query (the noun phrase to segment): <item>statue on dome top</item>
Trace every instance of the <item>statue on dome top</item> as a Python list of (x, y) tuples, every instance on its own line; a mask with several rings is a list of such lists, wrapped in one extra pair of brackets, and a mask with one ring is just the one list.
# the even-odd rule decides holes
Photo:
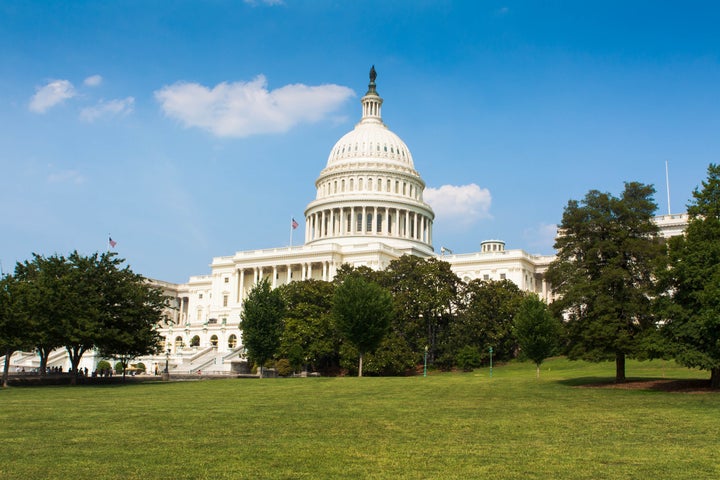
[(377, 75), (374, 65), (372, 65), (369, 75), (370, 80), (371, 84), (374, 84), (376, 79)]

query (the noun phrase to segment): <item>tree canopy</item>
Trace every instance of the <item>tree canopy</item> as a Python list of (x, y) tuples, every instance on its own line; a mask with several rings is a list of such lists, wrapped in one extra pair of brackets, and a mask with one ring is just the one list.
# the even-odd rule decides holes
[(106, 356), (119, 356), (128, 360), (140, 355), (155, 352), (159, 338), (154, 328), (162, 318), (166, 300), (157, 289), (152, 288), (143, 277), (132, 272), (128, 266), (122, 267), (123, 260), (109, 252), (84, 256), (75, 251), (68, 256), (54, 255), (49, 257), (33, 254), (33, 259), (16, 265), (15, 276), (20, 294), (17, 299), (16, 313), (30, 327), (25, 330), (24, 341), (38, 350), (41, 357), (41, 372), (45, 371), (48, 355), (53, 349), (64, 346), (70, 358), (72, 372), (77, 372), (81, 358), (88, 349), (96, 348)]
[(391, 294), (376, 283), (368, 280), (360, 274), (349, 274), (336, 288), (333, 299), (333, 312), (338, 329), (341, 333), (357, 350), (359, 354), (359, 361), (358, 376), (362, 376), (362, 366), (364, 354), (374, 351), (380, 344), (387, 332), (393, 314)]
[(546, 303), (534, 295), (528, 295), (522, 300), (514, 322), (514, 331), (522, 356), (534, 362), (536, 366), (536, 374), (539, 379), (540, 366), (545, 359), (554, 354), (559, 346), (562, 332), (562, 323), (551, 314)]
[(614, 358), (616, 363), (616, 382), (625, 381), (625, 357), (640, 355), (640, 339), (644, 330), (653, 327), (651, 300), (654, 289), (655, 262), (665, 253), (657, 237), (658, 227), (653, 221), (656, 205), (653, 199), (654, 187), (630, 181), (619, 198), (607, 193), (591, 190), (581, 202), (570, 200), (564, 211), (556, 243), (557, 257), (546, 273), (558, 298), (552, 305), (565, 316), (569, 338), (568, 358), (600, 361)]
[(678, 363), (711, 371), (711, 383), (714, 388), (720, 388), (720, 166), (712, 164), (708, 168), (708, 175), (701, 188), (694, 189), (692, 202), (688, 207), (689, 223), (684, 235), (672, 238), (669, 243), (669, 268), (661, 272), (660, 277), (665, 280), (662, 286), (670, 301), (665, 305), (666, 320), (662, 332), (670, 342), (673, 354)]
[(240, 327), (243, 333), (243, 344), (247, 351), (250, 358), (258, 364), (262, 375), (262, 369), (265, 362), (273, 357), (280, 345), (280, 340), (283, 327), (283, 318), (285, 314), (285, 306), (278, 290), (272, 290), (270, 284), (267, 279), (263, 279), (252, 288), (244, 302), (241, 317)]

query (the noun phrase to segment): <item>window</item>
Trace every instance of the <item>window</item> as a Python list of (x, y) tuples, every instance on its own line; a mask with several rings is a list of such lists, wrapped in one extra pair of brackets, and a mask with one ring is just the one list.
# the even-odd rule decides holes
[(190, 342), (190, 346), (193, 347), (198, 347), (200, 344), (200, 338), (198, 335), (194, 335), (196, 336), (193, 336)]
[(382, 231), (382, 214), (378, 213), (377, 215), (376, 222), (376, 230), (374, 231), (381, 233)]
[(208, 320), (208, 324), (211, 325), (217, 324), (217, 319), (215, 318), (211, 318), (209, 319)]
[(231, 350), (232, 349), (236, 348), (237, 344), (237, 338), (235, 334), (231, 334), (228, 338), (228, 346)]
[(489, 279), (489, 274), (484, 274), (483, 276), (483, 280), (486, 281), (490, 280)]
[(177, 348), (181, 348), (184, 346), (182, 337), (181, 336), (177, 336), (175, 340), (175, 347)]
[(199, 293), (198, 296), (199, 299), (202, 299), (203, 298), (203, 294), (201, 293)]
[(224, 277), (224, 283), (229, 283), (229, 277)]
[(210, 342), (213, 347), (217, 347), (218, 343), (218, 339), (217, 335), (212, 335)]
[(366, 230), (367, 232), (371, 232), (372, 230), (372, 214), (367, 214), (366, 217)]
[(223, 307), (227, 307), (228, 305), (228, 295), (223, 295)]
[(505, 280), (506, 279), (506, 275), (507, 274), (504, 273), (500, 274), (500, 278), (501, 280)]

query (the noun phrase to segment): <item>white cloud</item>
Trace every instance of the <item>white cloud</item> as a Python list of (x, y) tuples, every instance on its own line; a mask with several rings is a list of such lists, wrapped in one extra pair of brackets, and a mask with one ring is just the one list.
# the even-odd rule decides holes
[(55, 172), (48, 175), (47, 180), (50, 183), (64, 183), (81, 184), (85, 182), (85, 177), (76, 170), (67, 170), (65, 171)]
[(444, 185), (438, 188), (425, 188), (424, 195), (425, 201), (431, 205), (438, 218), (455, 221), (468, 226), (480, 218), (491, 218), (489, 211), (492, 198), (489, 190), (473, 184), (459, 186), (449, 185)]
[(522, 233), (529, 245), (543, 252), (547, 252), (552, 251), (557, 233), (557, 224), (547, 224), (541, 223), (536, 227), (527, 229)]
[(29, 106), (30, 110), (37, 113), (44, 113), (50, 108), (60, 103), (69, 98), (76, 96), (76, 93), (72, 83), (67, 80), (54, 80), (42, 87), (38, 87), (36, 93), (31, 99)]
[(84, 79), (84, 85), (88, 86), (93, 87), (99, 86), (102, 83), (103, 79), (101, 75), (96, 74), (88, 77)]
[(107, 101), (101, 101), (93, 107), (88, 107), (81, 110), (80, 115), (81, 119), (90, 122), (92, 122), (103, 116), (111, 115), (126, 115), (132, 112), (134, 108), (134, 97), (128, 97), (124, 99), (118, 99)]
[(319, 121), (355, 93), (347, 87), (335, 85), (308, 86), (300, 84), (291, 84), (269, 92), (265, 77), (261, 75), (249, 82), (220, 83), (211, 89), (199, 84), (179, 82), (156, 91), (155, 96), (167, 116), (179, 120), (185, 127), (197, 127), (208, 131), (219, 137), (245, 137), (258, 134), (285, 132), (299, 123)]

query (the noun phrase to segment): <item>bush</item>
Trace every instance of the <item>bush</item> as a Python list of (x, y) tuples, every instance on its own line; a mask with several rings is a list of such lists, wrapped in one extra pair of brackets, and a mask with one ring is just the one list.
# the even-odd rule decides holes
[(105, 360), (100, 360), (102, 361), (99, 361), (96, 368), (96, 372), (98, 372), (98, 373), (107, 371), (108, 372), (112, 369), (111, 363)]
[(479, 367), (481, 364), (482, 358), (477, 348), (472, 346), (466, 345), (459, 350), (455, 358), (457, 366), (466, 372), (472, 372), (474, 367)]
[(118, 361), (115, 365), (115, 373), (122, 374), (124, 369), (123, 366), (122, 362)]
[(193, 336), (190, 342), (190, 346), (193, 347), (198, 347), (200, 344), (200, 338), (198, 335), (194, 335), (196, 336)]
[(290, 375), (295, 372), (288, 359), (282, 359), (276, 360), (275, 364), (275, 368), (279, 376), (285, 377)]

